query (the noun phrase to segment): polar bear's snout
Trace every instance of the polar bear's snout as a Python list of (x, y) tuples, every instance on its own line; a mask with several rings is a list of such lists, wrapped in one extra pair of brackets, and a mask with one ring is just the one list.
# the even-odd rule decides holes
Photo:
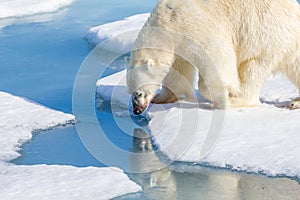
[(150, 101), (147, 100), (147, 93), (141, 90), (139, 90), (135, 91), (132, 95), (132, 101), (134, 115), (135, 114), (137, 115), (140, 114), (144, 111), (146, 110), (149, 105)]
[[(148, 61), (142, 61), (137, 63), (133, 63), (137, 58), (134, 59), (132, 54), (130, 63), (127, 69), (126, 79), (128, 92), (131, 94), (132, 100), (133, 110), (134, 114), (140, 114), (146, 110), (154, 98), (158, 91), (164, 80), (168, 74), (171, 67), (168, 65), (160, 63), (159, 64), (155, 64), (154, 60), (150, 59), (145, 59)], [(138, 58), (143, 58), (143, 55), (138, 55)]]
[(147, 93), (141, 90), (139, 90), (137, 91), (132, 94), (132, 98), (133, 112), (134, 114), (138, 115), (145, 111), (148, 107), (150, 102), (147, 99)]

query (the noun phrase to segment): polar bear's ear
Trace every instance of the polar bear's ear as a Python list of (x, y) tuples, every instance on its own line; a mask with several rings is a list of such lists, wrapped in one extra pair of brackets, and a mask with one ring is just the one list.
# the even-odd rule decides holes
[(149, 70), (151, 70), (155, 65), (154, 61), (151, 59), (149, 59), (147, 63), (148, 69)]

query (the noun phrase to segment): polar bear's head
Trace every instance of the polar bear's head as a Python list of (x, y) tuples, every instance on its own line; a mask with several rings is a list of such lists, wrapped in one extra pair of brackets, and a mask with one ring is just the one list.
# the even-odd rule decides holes
[(169, 72), (170, 66), (163, 64), (157, 64), (154, 60), (150, 59), (142, 63), (135, 65), (130, 62), (127, 71), (127, 83), (128, 91), (132, 96), (133, 110), (135, 114), (141, 114), (145, 110), (146, 110), (149, 105), (156, 94), (164, 79)]

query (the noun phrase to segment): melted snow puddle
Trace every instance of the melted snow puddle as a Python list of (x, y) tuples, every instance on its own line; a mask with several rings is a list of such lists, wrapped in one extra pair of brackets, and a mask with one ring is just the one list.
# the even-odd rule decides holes
[[(295, 200), (300, 198), (300, 186), (298, 182), (287, 178), (271, 178), (261, 175), (233, 172), (229, 170), (216, 169), (190, 165), (185, 163), (177, 163), (161, 170), (148, 173), (128, 174), (133, 181), (143, 187), (143, 191), (138, 193), (126, 195), (115, 199), (121, 200), (126, 199), (197, 199), (226, 199), (230, 200), (249, 199), (253, 200), (258, 199), (268, 199), (279, 200), (290, 199)], [(91, 166), (102, 167), (104, 165), (93, 157), (85, 148), (81, 142), (74, 126), (68, 126), (38, 133), (35, 134), (31, 142), (22, 146), (22, 156), (12, 161), (13, 163), (21, 165), (47, 164), (70, 165), (81, 167)], [(99, 112), (101, 120), (107, 130), (111, 130), (116, 134), (111, 134), (111, 140), (122, 148), (129, 151), (150, 153), (152, 156), (143, 157), (143, 153), (139, 159), (128, 159), (129, 166), (135, 168), (138, 166), (140, 171), (148, 171), (150, 166), (154, 163), (160, 164), (160, 161), (153, 150), (150, 137), (143, 129), (134, 128), (133, 137), (114, 131), (114, 123), (111, 113)], [(145, 139), (137, 139), (136, 134), (142, 134)]]

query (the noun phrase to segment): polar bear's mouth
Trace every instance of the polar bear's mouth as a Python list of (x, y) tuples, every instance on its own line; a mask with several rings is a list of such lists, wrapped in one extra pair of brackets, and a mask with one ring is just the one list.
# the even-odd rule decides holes
[(138, 106), (134, 108), (134, 114), (138, 115), (141, 114), (145, 109), (146, 111), (146, 107), (142, 106)]
[(134, 96), (133, 94), (132, 96), (132, 100), (133, 110), (134, 114), (138, 115), (145, 111), (148, 107), (150, 103), (150, 101), (146, 101), (148, 100), (144, 97), (147, 95), (138, 94), (141, 92), (135, 92)]
[(151, 101), (149, 100), (153, 99), (150, 97), (153, 95), (149, 95), (149, 91), (144, 89), (145, 88), (141, 89), (142, 88), (138, 89), (134, 92), (133, 92), (131, 96), (132, 98), (133, 113), (136, 115), (138, 115), (145, 111), (148, 107)]
[(146, 103), (142, 105), (137, 104), (134, 100), (133, 102), (133, 110), (134, 114), (138, 115), (145, 111), (148, 107), (149, 105), (150, 104)]

